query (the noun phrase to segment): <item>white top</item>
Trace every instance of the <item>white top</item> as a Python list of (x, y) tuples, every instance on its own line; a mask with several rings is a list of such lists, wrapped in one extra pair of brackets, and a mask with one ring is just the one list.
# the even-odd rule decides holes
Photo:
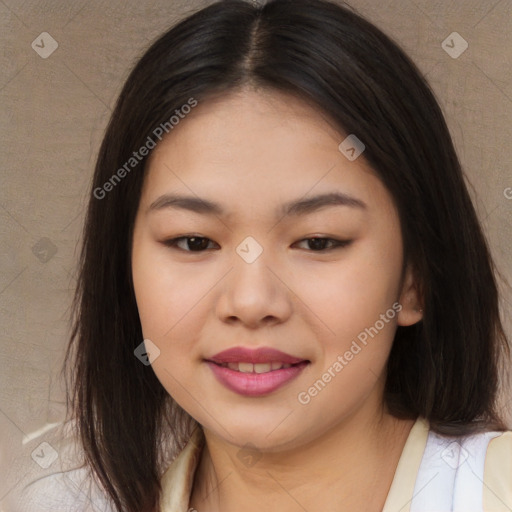
[[(399, 461), (383, 512), (503, 512), (512, 510), (512, 431), (503, 432), (488, 432), (456, 438), (440, 436), (429, 430), (428, 421), (419, 417), (410, 432)], [(54, 440), (48, 433), (27, 444), (24, 455), (25, 461), (23, 474), (14, 487), (3, 492), (5, 497), (0, 496), (0, 512), (114, 512), (85, 469), (80, 467), (77, 446), (71, 436)], [(194, 431), (189, 442), (168, 468), (162, 477), (163, 490), (161, 504), (161, 512), (187, 512), (194, 474), (204, 442), (203, 430), (199, 428)]]
[(411, 512), (451, 511), (456, 512), (483, 512), (483, 496), (484, 466), (487, 449), (489, 441), (502, 434), (498, 432), (488, 432), (465, 437), (457, 440), (446, 438), (430, 432), (414, 487), (414, 495), (411, 505)]

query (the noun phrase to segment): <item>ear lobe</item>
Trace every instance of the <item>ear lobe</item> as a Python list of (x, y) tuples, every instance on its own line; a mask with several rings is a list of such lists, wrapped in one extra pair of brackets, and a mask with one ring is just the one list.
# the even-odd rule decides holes
[(418, 289), (418, 282), (410, 265), (408, 265), (406, 271), (399, 300), (402, 308), (398, 314), (397, 320), (397, 324), (401, 326), (410, 326), (422, 320), (423, 316), (422, 301)]

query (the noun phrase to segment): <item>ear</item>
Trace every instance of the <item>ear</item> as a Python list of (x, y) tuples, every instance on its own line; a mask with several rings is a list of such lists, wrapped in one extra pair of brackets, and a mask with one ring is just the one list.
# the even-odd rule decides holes
[(409, 326), (418, 322), (423, 319), (422, 299), (420, 296), (418, 282), (410, 265), (407, 266), (399, 299), (399, 302), (402, 307), (398, 314), (397, 320), (397, 324), (401, 326)]

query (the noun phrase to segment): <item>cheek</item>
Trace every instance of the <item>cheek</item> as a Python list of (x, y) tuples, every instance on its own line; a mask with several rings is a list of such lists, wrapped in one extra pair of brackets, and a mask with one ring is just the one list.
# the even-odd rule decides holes
[(344, 260), (331, 265), (318, 266), (314, 271), (314, 280), (311, 273), (296, 284), (297, 294), (310, 308), (325, 325), (327, 329), (339, 339), (350, 339), (358, 334), (363, 329), (371, 326), (391, 307), (398, 297), (401, 272), (400, 254), (390, 254), (388, 259), (378, 256), (379, 253), (370, 247), (355, 250)]
[(307, 303), (329, 329), (322, 329), (323, 335), (318, 338), (321, 342), (316, 368), (307, 380), (307, 387), (302, 388), (302, 404), (307, 403), (308, 411), (312, 416), (319, 415), (334, 422), (338, 421), (339, 415), (347, 414), (357, 409), (374, 390), (376, 384), (383, 375), (392, 345), (396, 329), (397, 310), (399, 306), (396, 302), (397, 284), (395, 279), (390, 277), (386, 279), (360, 267), (352, 271), (348, 269), (336, 273), (336, 279), (324, 281), (324, 287), (317, 287), (309, 295), (311, 302)]
[(199, 324), (194, 321), (194, 315), (197, 315), (201, 305), (198, 301), (200, 297), (197, 292), (193, 292), (188, 278), (188, 287), (181, 284), (187, 280), (170, 272), (166, 265), (158, 265), (158, 258), (151, 258), (151, 252), (140, 248), (133, 256), (133, 277), (136, 300), (144, 339), (150, 339), (160, 350), (159, 356), (152, 362), (152, 369), (168, 393), (179, 403), (187, 403), (187, 395), (185, 388), (195, 395), (194, 384), (195, 380), (191, 366), (191, 360), (194, 356), (194, 340), (197, 336), (193, 328)]
[(190, 399), (190, 393), (195, 396), (200, 396), (200, 389), (196, 389), (197, 378), (195, 361), (199, 362), (201, 355), (196, 341), (200, 339), (201, 327), (212, 306), (208, 304), (208, 292), (214, 284), (205, 272), (184, 270), (170, 265), (164, 251), (153, 243), (142, 240), (135, 244), (132, 256), (133, 282), (139, 315), (144, 338), (149, 339), (159, 348), (160, 354), (152, 363), (153, 370), (165, 389), (179, 404), (187, 404)]
[(201, 298), (205, 296), (212, 285), (206, 274), (196, 268), (193, 273), (169, 264), (169, 258), (166, 258), (165, 248), (156, 247), (154, 243), (142, 241), (134, 249), (132, 259), (134, 289), (141, 323), (144, 336), (159, 341), (172, 336), (181, 322), (188, 322), (190, 317), (201, 305)]

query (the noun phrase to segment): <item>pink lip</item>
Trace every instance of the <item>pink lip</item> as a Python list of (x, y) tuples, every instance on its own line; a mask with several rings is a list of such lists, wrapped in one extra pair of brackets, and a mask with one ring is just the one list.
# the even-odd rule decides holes
[[(276, 390), (298, 376), (309, 363), (309, 361), (285, 353), (278, 350), (267, 347), (252, 349), (241, 347), (235, 347), (223, 351), (205, 360), (219, 382), (232, 391), (245, 396), (260, 396)], [(279, 362), (294, 365), (290, 367), (258, 374), (254, 373), (244, 373), (221, 366), (220, 363), (234, 363), (232, 362), (261, 363)]]
[(304, 359), (295, 357), (275, 349), (268, 347), (263, 347), (254, 349), (250, 349), (243, 347), (234, 347), (223, 351), (207, 359), (207, 361), (212, 361), (216, 363), (242, 362), (253, 363), (281, 362), (285, 364), (295, 364), (305, 360)]
[(255, 373), (244, 373), (221, 366), (211, 361), (206, 361), (219, 382), (229, 389), (239, 394), (247, 396), (260, 396), (274, 391), (298, 376), (301, 372), (309, 363), (308, 361), (303, 361), (294, 366), (259, 374)]

